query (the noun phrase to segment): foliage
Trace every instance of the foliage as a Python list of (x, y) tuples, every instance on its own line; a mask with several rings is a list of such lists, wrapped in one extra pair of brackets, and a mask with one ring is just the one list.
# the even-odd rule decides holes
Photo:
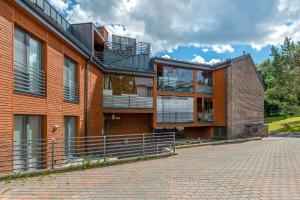
[(298, 116), (291, 116), (287, 118), (285, 118), (282, 116), (273, 117), (269, 117), (265, 118), (265, 123), (268, 124), (270, 133), (287, 132), (300, 132), (300, 115), (296, 115)]
[(265, 113), (268, 117), (270, 115), (277, 114), (287, 116), (299, 112), (300, 108), (300, 43), (295, 43), (289, 38), (285, 38), (284, 43), (278, 48), (273, 46), (271, 50), (271, 55), (272, 59), (269, 59), (263, 62), (258, 68), (258, 70), (263, 81), (265, 86)]

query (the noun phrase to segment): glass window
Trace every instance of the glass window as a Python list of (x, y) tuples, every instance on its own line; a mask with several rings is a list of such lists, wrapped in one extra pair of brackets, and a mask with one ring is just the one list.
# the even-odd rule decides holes
[(136, 95), (142, 97), (150, 97), (152, 96), (153, 84), (153, 79), (151, 78), (137, 77), (133, 76), (113, 75), (105, 75), (104, 82), (104, 94), (109, 95)]
[(202, 71), (198, 71), (197, 74), (197, 79), (198, 85), (207, 86), (212, 86), (212, 73), (210, 72)]
[(66, 57), (65, 56), (64, 63), (64, 99), (71, 102), (78, 102), (79, 100), (79, 90), (77, 78), (77, 66), (75, 62), (70, 59)]
[(43, 136), (42, 131), (42, 116), (19, 115), (14, 116), (14, 172), (30, 171), (40, 169), (42, 164), (42, 157), (43, 153), (42, 148), (42, 140)]
[(188, 92), (193, 92), (193, 70), (177, 68), (165, 66), (158, 73), (158, 88), (161, 90), (169, 91)]
[(160, 123), (193, 123), (194, 119), (194, 102), (193, 97), (183, 97), (163, 96), (158, 96), (157, 99), (157, 122)]
[(15, 91), (24, 92), (39, 95), (45, 95), (45, 76), (42, 65), (42, 43), (28, 34), (17, 28), (16, 27), (14, 34), (14, 76), (15, 74), (14, 81)]
[(197, 101), (197, 105), (198, 121), (212, 121), (213, 119), (213, 99), (209, 98), (198, 98)]
[(70, 157), (75, 156), (76, 150), (76, 117), (64, 117), (64, 156), (66, 157)]

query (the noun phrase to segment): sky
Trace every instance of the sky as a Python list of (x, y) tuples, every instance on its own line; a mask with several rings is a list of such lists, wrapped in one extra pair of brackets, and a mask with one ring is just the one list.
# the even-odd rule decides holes
[(105, 26), (110, 33), (124, 36), (137, 38), (138, 41), (151, 43), (152, 56), (156, 56), (200, 63), (208, 63), (212, 64), (242, 55), (244, 51), (251, 54), (256, 64), (258, 64), (270, 57), (270, 49), (272, 45), (279, 46), (283, 41), (285, 37), (290, 37), (295, 41), (300, 41), (300, 0), (48, 0), (71, 23), (93, 22), (98, 25)]

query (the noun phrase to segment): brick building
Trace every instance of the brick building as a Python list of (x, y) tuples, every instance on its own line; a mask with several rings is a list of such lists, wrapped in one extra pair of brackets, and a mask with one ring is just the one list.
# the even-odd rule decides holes
[[(263, 86), (256, 72), (254, 64), (250, 55), (246, 55), (214, 65), (198, 64), (159, 58), (149, 58), (150, 50), (150, 44), (136, 41), (135, 39), (111, 35), (102, 27), (96, 27), (93, 23), (75, 24), (70, 24), (46, 0), (0, 0), (0, 119), (0, 143), (14, 148), (16, 142), (28, 139), (44, 140), (51, 138), (59, 138), (66, 140), (72, 137), (76, 137), (159, 132), (166, 130), (184, 130), (184, 134), (188, 137), (212, 138), (217, 137), (234, 138), (244, 134), (246, 125), (263, 124)], [(9, 164), (15, 162), (13, 158), (5, 162)]]

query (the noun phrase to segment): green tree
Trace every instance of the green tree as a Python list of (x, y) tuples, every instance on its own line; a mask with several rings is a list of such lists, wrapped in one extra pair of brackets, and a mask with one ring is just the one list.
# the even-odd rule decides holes
[(273, 114), (281, 114), (286, 116), (292, 114), (299, 112), (300, 108), (300, 43), (295, 43), (289, 38), (285, 38), (284, 43), (278, 48), (274, 46), (271, 49), (271, 55), (272, 59), (269, 59), (263, 62), (258, 68), (258, 70), (262, 78), (265, 85), (265, 110), (268, 115)]

